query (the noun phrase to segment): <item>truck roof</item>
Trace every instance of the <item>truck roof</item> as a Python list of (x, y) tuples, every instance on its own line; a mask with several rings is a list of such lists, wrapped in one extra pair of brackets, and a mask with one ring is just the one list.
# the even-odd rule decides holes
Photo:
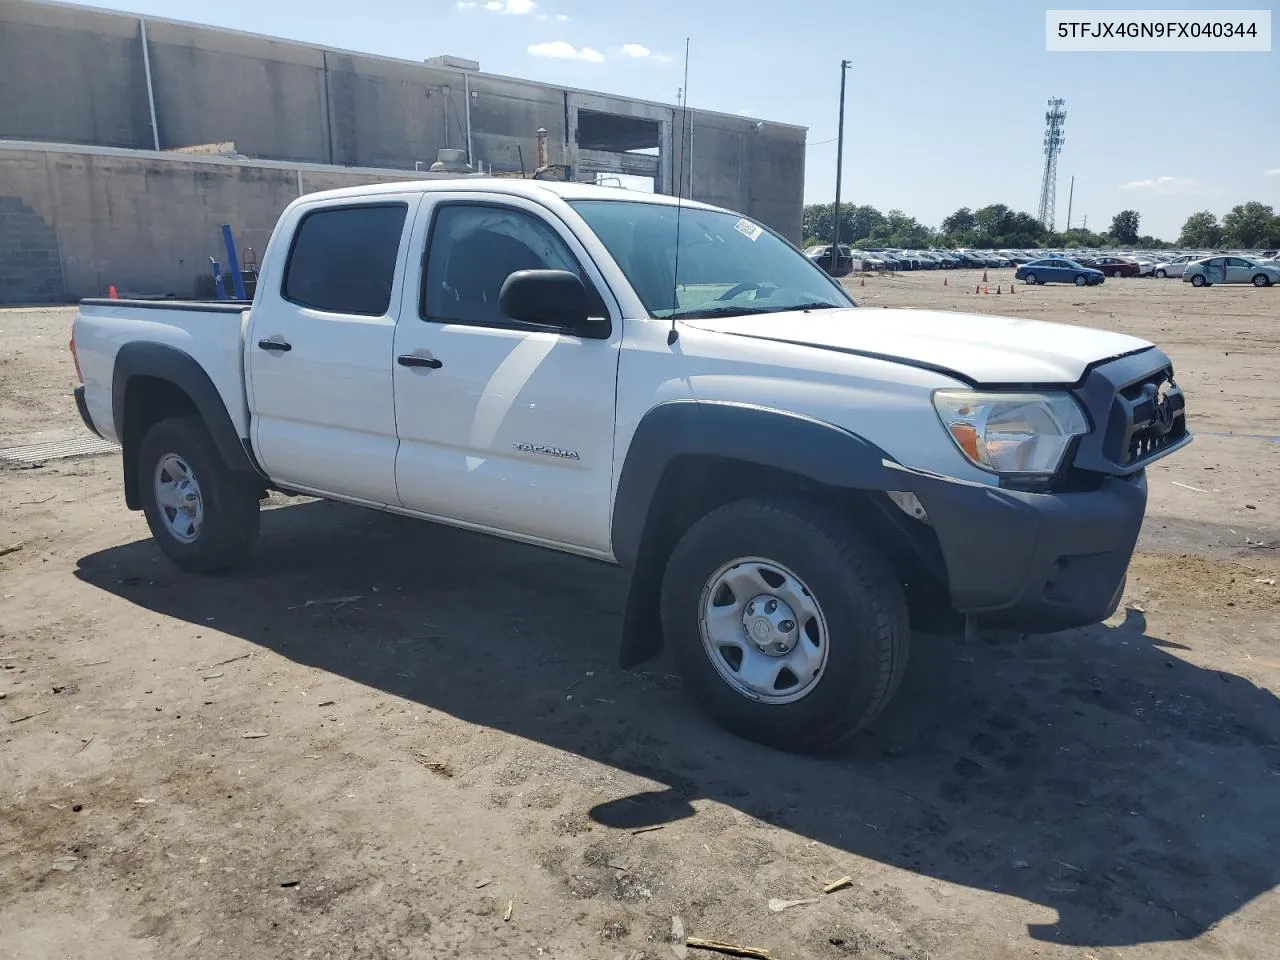
[(602, 199), (684, 206), (709, 210), (722, 210), (722, 208), (692, 200), (667, 195), (580, 183), (469, 175), (448, 179), (410, 180), (371, 184), (306, 194), (298, 200), (305, 202), (364, 198), (392, 193), (419, 192), (481, 192), (542, 200), (549, 194), (568, 200)]

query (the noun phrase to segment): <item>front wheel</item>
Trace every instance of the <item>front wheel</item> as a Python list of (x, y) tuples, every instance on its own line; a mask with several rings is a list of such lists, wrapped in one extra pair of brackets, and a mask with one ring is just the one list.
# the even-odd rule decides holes
[(192, 573), (213, 573), (228, 570), (247, 555), (256, 540), (259, 528), (259, 501), (257, 485), (249, 478), (229, 469), (221, 457), (203, 421), (197, 416), (166, 419), (151, 427), (140, 442), (138, 467), (144, 514), (157, 545), (178, 567)]
[(735, 734), (791, 752), (815, 752), (838, 746), (877, 716), (895, 691), (906, 666), (910, 634), (905, 599), (886, 559), (836, 513), (790, 498), (764, 498), (733, 502), (703, 517), (686, 532), (669, 558), (662, 589), (662, 626), (690, 695), (710, 714)]
[(1255, 287), (1265, 287), (1270, 285), (1271, 281), (1267, 274), (1259, 273), (1252, 278), (1252, 282)]
[(1167, 277), (1167, 272), (1164, 270), (1157, 270), (1154, 274), (1155, 278), (1163, 279)]
[(1036, 276), (1033, 272), (1028, 272), (1025, 277), (1025, 282), (1029, 285), (1034, 285), (1038, 283)]
[(1075, 285), (1079, 287), (1085, 287), (1088, 283), (1088, 279), (1083, 275), (1076, 276), (1074, 281)]
[(1202, 287), (1207, 285), (1206, 278), (1202, 275), (1197, 274), (1191, 278), (1191, 282), (1194, 287)]

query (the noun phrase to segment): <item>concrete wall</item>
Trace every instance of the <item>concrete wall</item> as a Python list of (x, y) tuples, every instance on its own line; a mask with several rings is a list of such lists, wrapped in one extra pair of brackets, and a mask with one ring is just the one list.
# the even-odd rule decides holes
[[(536, 165), (536, 128), (547, 128), (552, 162), (576, 165), (576, 116), (579, 108), (642, 117), (659, 123), (664, 147), (655, 186), (661, 192), (676, 192), (671, 133), (683, 112), (670, 106), (406, 61), (335, 50), (149, 17), (145, 21), (161, 149), (231, 140), (251, 158), (412, 170), (418, 160), (428, 166), (442, 147), (466, 147), (467, 106), (470, 102), (472, 163), (510, 172)], [(152, 149), (153, 143), (145, 78), (141, 19), (129, 14), (20, 0), (0, 0), (0, 138)], [(691, 110), (691, 196), (751, 213), (798, 241), (803, 190), (803, 128)]]
[(301, 193), (414, 177), (413, 173), (332, 168), (298, 168), (285, 165), (208, 159), (180, 159), (150, 152), (32, 147), (16, 148), (0, 145), (0, 304), (60, 302), (105, 295), (111, 284), (122, 294), (195, 296), (207, 282), (210, 256), (227, 266), (220, 225), (231, 223), (241, 254), (252, 246), (260, 259), (280, 212)]

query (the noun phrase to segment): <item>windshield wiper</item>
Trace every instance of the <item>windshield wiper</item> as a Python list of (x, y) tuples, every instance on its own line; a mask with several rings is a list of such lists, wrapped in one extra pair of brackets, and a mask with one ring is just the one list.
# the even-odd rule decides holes
[(691, 319), (756, 315), (793, 311), (804, 311), (822, 309), (836, 309), (838, 305), (827, 303), (812, 302), (797, 304), (781, 304), (769, 306), (754, 306), (725, 304), (720, 306), (708, 306), (692, 308), (682, 311), (677, 311), (672, 315), (677, 319)]

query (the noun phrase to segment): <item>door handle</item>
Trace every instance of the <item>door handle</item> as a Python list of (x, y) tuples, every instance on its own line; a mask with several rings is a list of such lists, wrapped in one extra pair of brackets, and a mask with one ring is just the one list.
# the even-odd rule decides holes
[(442, 361), (433, 357), (426, 357), (410, 354), (397, 356), (397, 361), (400, 365), (408, 367), (424, 367), (434, 369), (442, 368)]
[(272, 351), (288, 352), (292, 349), (291, 344), (282, 340), (268, 339), (258, 340), (258, 347), (263, 350)]

